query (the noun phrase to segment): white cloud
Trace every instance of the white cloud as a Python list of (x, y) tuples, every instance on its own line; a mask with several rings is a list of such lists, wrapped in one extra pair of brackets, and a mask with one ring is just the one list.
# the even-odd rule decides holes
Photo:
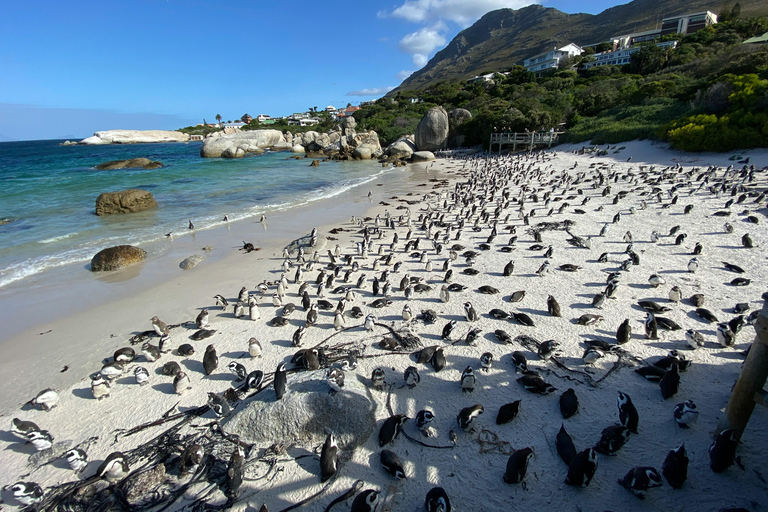
[(401, 81), (405, 80), (407, 78), (414, 73), (414, 70), (403, 70), (398, 73), (397, 72), (396, 78)]
[(406, 35), (399, 43), (399, 48), (403, 52), (411, 55), (414, 64), (417, 68), (421, 68), (428, 62), (429, 56), (436, 48), (446, 45), (446, 38), (439, 32), (445, 28), (441, 22), (431, 27), (424, 27), (415, 32)]
[[(416, 23), (429, 23), (439, 20), (450, 21), (465, 27), (469, 26), (489, 11), (504, 8), (518, 9), (534, 3), (540, 2), (532, 0), (406, 0), (403, 4), (392, 11), (389, 16), (403, 19)], [(379, 18), (386, 15), (382, 12), (378, 12)]]
[(388, 87), (376, 88), (368, 88), (349, 92), (345, 95), (350, 96), (362, 96), (366, 97), (377, 96), (382, 96), (394, 89), (393, 85)]

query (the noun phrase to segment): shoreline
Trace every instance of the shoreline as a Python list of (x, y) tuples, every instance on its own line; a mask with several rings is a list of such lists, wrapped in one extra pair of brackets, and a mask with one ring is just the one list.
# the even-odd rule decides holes
[[(468, 207), (445, 210), (457, 183), (480, 170), (483, 160), (446, 160), (408, 166), (408, 180), (371, 188), (375, 198), (369, 203), (365, 188), (354, 201), (337, 201), (338, 215), (347, 207), (360, 208), (356, 216), (399, 215), (393, 196), (413, 193), (412, 224), (395, 229), (401, 238), (393, 256), (404, 266), (390, 277), (392, 305), (378, 310), (372, 306), (371, 279), (389, 266), (374, 272), (375, 252), (359, 261), (367, 282), (352, 304), (377, 315), (381, 325), (397, 329), (405, 325), (400, 309), (407, 303), (415, 313), (435, 309), (438, 322), (409, 324), (425, 346), (443, 347), (449, 364), (438, 373), (409, 354), (383, 351), (378, 342), (390, 332), (378, 327), (366, 333), (361, 320), (349, 318), (331, 345), (360, 347), (359, 367), (346, 373), (351, 389), (363, 389), (372, 402), (373, 434), (352, 452), (341, 450), (343, 465), (331, 491), (305, 509), (319, 512), (358, 478), (394, 501), (393, 510), (420, 510), (429, 487), (443, 486), (457, 510), (525, 508), (643, 511), (651, 508), (676, 512), (745, 506), (756, 512), (766, 486), (758, 471), (767, 454), (768, 410), (757, 408), (737, 450), (746, 471), (733, 467), (720, 475), (710, 471), (707, 449), (744, 357), (740, 355), (754, 337), (754, 328), (746, 325), (732, 348), (718, 346), (714, 326), (702, 323), (687, 300), (675, 304), (666, 299), (670, 286), (680, 284), (686, 297), (703, 292), (709, 309), (726, 321), (737, 301), (759, 310), (761, 293), (768, 284), (762, 247), (768, 243), (763, 204), (735, 207), (730, 220), (712, 216), (729, 197), (718, 198), (704, 190), (689, 196), (690, 184), (681, 176), (680, 204), (665, 209), (654, 197), (641, 209), (640, 197), (630, 192), (618, 205), (612, 202), (619, 192), (651, 187), (634, 183), (639, 166), (672, 169), (680, 161), (684, 173), (711, 163), (725, 168), (728, 156), (684, 155), (638, 141), (619, 153), (600, 157), (572, 153), (581, 146), (565, 146), (522, 159), (521, 184), (508, 184), (510, 204), (504, 207), (492, 250), (482, 251), (493, 223), (468, 221), (457, 241), (452, 235), (441, 255), (432, 250), (418, 217), (435, 211), (451, 222), (471, 209), (494, 211), (489, 191), (478, 189)], [(50, 413), (0, 404), (1, 415), (33, 421), (56, 436), (58, 442), (87, 446), (90, 465), (78, 478), (87, 479), (112, 450), (131, 453), (172, 425), (148, 429), (130, 437), (115, 433), (160, 418), (167, 410), (188, 411), (205, 404), (206, 392), (221, 393), (237, 383), (226, 365), (235, 361), (268, 373), (295, 354), (290, 335), (306, 314), (299, 308), (289, 319), (289, 327), (267, 325), (280, 312), (269, 299), (273, 288), (259, 300), (260, 321), (237, 320), (213, 305), (216, 292), (233, 298), (240, 287), (280, 278), (283, 255), (265, 246), (259, 253), (229, 255), (123, 301), (101, 305), (89, 311), (110, 325), (85, 326), (81, 314), (63, 320), (72, 330), (54, 339), (63, 349), (60, 355), (40, 354), (40, 346), (26, 346), (27, 356), (14, 365), (0, 366), (9, 394), (20, 378), (34, 382), (25, 399), (52, 385), (54, 367), (75, 356), (84, 370), (72, 386), (58, 387), (62, 403)], [(138, 365), (150, 368), (150, 386), (139, 387), (129, 372), (118, 379), (109, 398), (94, 400), (87, 374), (98, 370), (116, 347), (128, 346), (128, 334), (150, 328), (149, 318), (156, 314), (170, 324), (192, 320), (202, 307), (209, 307), (215, 337), (194, 343), (196, 354), (181, 358), (175, 351), (150, 364), (140, 354), (129, 370)], [(321, 491), (316, 449), (325, 439), (321, 431), (278, 454), (279, 438), (254, 447), (248, 463), (274, 459), (276, 471), (262, 480), (264, 466), (255, 466), (232, 510), (284, 509)], [(567, 468), (557, 455), (553, 441), (562, 423), (580, 450), (599, 440), (601, 429), (617, 422), (616, 390), (631, 394), (640, 416), (639, 431), (615, 457), (599, 456), (598, 472), (587, 490), (564, 485)], [(583, 363), (584, 342), (590, 339), (615, 340), (616, 327), (627, 317), (634, 332), (623, 348), (639, 361), (652, 362), (675, 348), (694, 363), (682, 376), (678, 395), (664, 401), (656, 383), (650, 383), (625, 366), (616, 369), (617, 356), (609, 354), (590, 366)], [(685, 442), (691, 461), (687, 482), (681, 491), (666, 485), (648, 491), (646, 501), (639, 501), (615, 482), (635, 466), (652, 466), (660, 470), (666, 452)], [(399, 436), (389, 447), (403, 459), (408, 480), (395, 480), (380, 468), (378, 430), (390, 415), (389, 408), (413, 418), (425, 407), (435, 412), (434, 437), (421, 436), (411, 419), (404, 427), (411, 437), (446, 450), (423, 447)], [(42, 466), (31, 465), (34, 449), (8, 433), (0, 441), (8, 467), (0, 486), (20, 480), (39, 482), (44, 488), (77, 479), (63, 460)], [(543, 231), (543, 249), (530, 250), (535, 241), (519, 214), (520, 185), (553, 192), (555, 210), (568, 201), (568, 211), (547, 217), (543, 196), (525, 203), (526, 212), (538, 211), (529, 224), (573, 219), (575, 235), (593, 238), (591, 250), (571, 246), (564, 231)], [(688, 350), (682, 331), (659, 331), (658, 340), (645, 340), (639, 300), (649, 299), (672, 308), (665, 316), (705, 334), (705, 346)], [(621, 275), (619, 294), (599, 310), (590, 305), (593, 295), (605, 287), (605, 276), (626, 260), (624, 231), (632, 231), (641, 265)], [(475, 276), (462, 272), (469, 267), (462, 255), (453, 264), (455, 282), (468, 287), (443, 303), (438, 297), (451, 245), (458, 243), (478, 252)], [(513, 350), (524, 351), (531, 368), (558, 389), (544, 397), (523, 390), (510, 357)], [(494, 336), (494, 330), (559, 342), (558, 361), (579, 372), (568, 373), (520, 342), (503, 343)], [(527, 487), (502, 483), (510, 449), (536, 448), (528, 468)], [(617, 178), (608, 197), (590, 183), (558, 185), (560, 175), (590, 175), (599, 167)], [(192, 390), (178, 396), (159, 369), (168, 361), (178, 361), (192, 378)], [(332, 227), (344, 227), (337, 240), (345, 254), (354, 254), (360, 230), (346, 218), (317, 227), (322, 236)], [(689, 398), (699, 404), (700, 420), (686, 431), (674, 424), (671, 408)], [(317, 346), (333, 331), (333, 312), (322, 311), (317, 326), (307, 330), (303, 348)], [(270, 384), (235, 410), (254, 405), (287, 414)], [(474, 432), (457, 428), (457, 411), (477, 403), (486, 407)], [(308, 392), (290, 384), (304, 378), (315, 381), (317, 393), (328, 393), (324, 370), (288, 375), (288, 394)], [(404, 274), (421, 278), (433, 289), (407, 300), (397, 286)], [(581, 401), (577, 415), (563, 420), (558, 409), (558, 395), (572, 387)], [(721, 268), (721, 258), (744, 267), (753, 282), (748, 288), (724, 285), (736, 275)], [(191, 436), (210, 436), (216, 418), (209, 409), (184, 432)], [(205, 377), (200, 363), (205, 345), (214, 343), (220, 358), (218, 370)], [(532, 327), (488, 315), (491, 308), (524, 312), (536, 321)], [(520, 399), (520, 414), (508, 425), (495, 424), (499, 406)], [(463, 393), (459, 381), (466, 365), (476, 369), (477, 383), (472, 393)], [(698, 273), (685, 271), (695, 241), (705, 243)], [(390, 391), (374, 391), (368, 378), (374, 368), (383, 368)], [(205, 454), (226, 465), (232, 443), (220, 442)], [(412, 390), (403, 383), (403, 370), (415, 363), (422, 379)], [(185, 507), (210, 485), (204, 481), (189, 490), (173, 509)], [(320, 263), (304, 277), (315, 301), (315, 276), (330, 261), (321, 253)], [(547, 243), (555, 247), (550, 273), (537, 277)], [(579, 326), (574, 320), (584, 313), (598, 313), (605, 318), (598, 326)], [(261, 358), (248, 358), (247, 339), (260, 339), (264, 349)], [(556, 295), (563, 313), (561, 319), (547, 313), (547, 294)], [(191, 327), (171, 331), (172, 347), (188, 342)], [(404, 250), (407, 229), (423, 242), (416, 253)], [(679, 247), (667, 233), (678, 224), (690, 237)], [(169, 485), (177, 485), (175, 444), (168, 459)], [(761, 224), (744, 223), (741, 210), (760, 208)], [(743, 249), (737, 243), (744, 231), (752, 232), (756, 249)], [(480, 317), (473, 323), (467, 322), (462, 304), (470, 300)], [(603, 236), (596, 235), (618, 210), (625, 216)], [(394, 232), (387, 227), (373, 245), (388, 248)], [(657, 289), (647, 285), (651, 273), (660, 273), (668, 283)], [(459, 325), (446, 341), (440, 335), (446, 322), (455, 319)], [(494, 357), (490, 370), (483, 372), (477, 362), (486, 351)], [(291, 270), (286, 301), (299, 302)], [(768, 165), (768, 151), (753, 151), (755, 166)], [(482, 329), (474, 346), (464, 341), (468, 329)], [(504, 277), (500, 271), (510, 259), (517, 263), (513, 276)], [(509, 303), (510, 294), (520, 289), (528, 291), (521, 303)], [(557, 269), (565, 262), (583, 266), (577, 273)], [(432, 271), (419, 258), (422, 249), (434, 260)], [(500, 288), (500, 294), (481, 294), (483, 284)], [(315, 224), (306, 222), (295, 230), (304, 237)], [(737, 226), (733, 235), (722, 231), (725, 219)], [(516, 228), (517, 241), (509, 244), (507, 226)], [(662, 234), (660, 243), (648, 242), (652, 229)], [(609, 255), (606, 264), (595, 260), (602, 251)], [(515, 159), (487, 163), (502, 168)], [(220, 490), (210, 504), (224, 503)], [(451, 446), (449, 431), (457, 431), (457, 441)], [(505, 245), (517, 246), (511, 253), (500, 250)], [(694, 204), (691, 214), (682, 213), (687, 204)], [(334, 303), (341, 295), (329, 294), (326, 299)], [(603, 375), (602, 385), (589, 385)], [(279, 227), (268, 219), (268, 230)]]
[[(52, 377), (49, 387), (66, 387), (87, 376), (82, 370), (99, 365), (104, 356), (101, 351), (78, 349), (76, 340), (83, 336), (109, 340), (114, 349), (103, 348), (108, 352), (126, 344), (128, 337), (146, 324), (144, 317), (178, 318), (180, 322), (195, 319), (189, 304), (177, 304), (179, 296), (191, 303), (204, 303), (210, 299), (208, 291), (198, 295), (198, 289), (220, 288), (224, 292), (246, 285), (251, 289), (264, 279), (273, 279), (274, 275), (243, 276), (239, 285), (240, 266), (266, 268), (269, 260), (282, 259), (282, 248), (292, 241), (308, 234), (315, 225), (321, 232), (348, 220), (352, 215), (363, 216), (391, 195), (416, 191), (414, 181), (421, 179), (417, 175), (428, 167), (428, 163), (398, 168), (377, 177), (371, 182), (353, 187), (336, 196), (280, 211), (267, 218), (266, 228), (254, 217), (233, 221), (153, 245), (164, 246), (160, 253), (119, 271), (92, 273), (85, 264), (75, 278), (80, 292), (72, 301), (71, 268), (56, 269), (55, 276), (40, 276), (28, 283), (10, 285), (0, 293), (0, 306), (5, 317), (15, 319), (0, 336), (0, 373), (12, 372), (18, 363), (35, 367), (39, 359), (60, 362), (59, 368), (46, 364), (45, 373)], [(6, 391), (0, 399), (0, 412), (27, 401), (28, 387), (39, 378), (31, 375), (8, 382)], [(207, 257), (193, 269), (182, 271), (178, 265), (183, 259), (194, 254), (203, 254)], [(244, 240), (261, 249), (245, 255), (238, 248)], [(45, 357), (29, 351), (29, 342), (46, 348)], [(123, 312), (135, 309), (142, 311), (137, 318)], [(201, 249), (212, 244), (214, 249), (207, 253)], [(370, 201), (367, 196), (369, 190), (374, 194)], [(67, 372), (56, 373), (67, 365)]]

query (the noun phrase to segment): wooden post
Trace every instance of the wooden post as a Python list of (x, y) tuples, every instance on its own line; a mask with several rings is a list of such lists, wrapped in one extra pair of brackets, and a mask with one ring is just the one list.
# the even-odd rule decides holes
[(531, 153), (533, 150), (534, 146), (535, 132), (532, 132), (530, 135), (531, 139), (530, 150)]
[(754, 326), (756, 331), (756, 337), (750, 349), (732, 393), (714, 436), (727, 429), (735, 429), (739, 439), (745, 429), (756, 404), (755, 398), (761, 391), (768, 377), (768, 299), (764, 304)]

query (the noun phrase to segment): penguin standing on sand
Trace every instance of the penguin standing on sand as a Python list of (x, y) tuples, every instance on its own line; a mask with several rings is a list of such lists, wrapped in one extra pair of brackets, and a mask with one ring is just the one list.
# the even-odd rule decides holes
[(242, 447), (239, 443), (239, 439), (236, 439), (236, 446), (230, 457), (225, 477), (225, 481), (227, 490), (226, 495), (231, 498), (237, 497), (244, 478), (245, 453)]
[(687, 477), (689, 460), (685, 448), (685, 444), (682, 445), (670, 451), (664, 461), (662, 467), (662, 473), (671, 487), (675, 489), (681, 489)]
[(484, 412), (484, 408), (481, 404), (477, 404), (470, 407), (463, 408), (459, 413), (457, 417), (457, 421), (460, 427), (461, 428), (466, 431), (470, 429), (474, 421), (478, 416)]
[(588, 486), (594, 476), (598, 464), (597, 457), (597, 453), (594, 448), (590, 448), (578, 453), (574, 456), (569, 465), (568, 472), (565, 481), (567, 485), (575, 486), (584, 488)]
[(430, 425), (434, 421), (435, 417), (432, 411), (424, 409), (418, 412), (416, 416), (416, 424), (418, 428), (423, 434), (431, 437), (432, 433)]
[(619, 411), (619, 417), (620, 423), (628, 429), (630, 433), (638, 434), (637, 430), (639, 422), (639, 415), (629, 395), (619, 391), (619, 395), (617, 400), (617, 404)]
[(218, 365), (218, 358), (215, 347), (212, 343), (206, 347), (205, 353), (203, 357), (203, 363), (204, 371), (206, 375), (210, 375), (217, 369)]
[(196, 316), (196, 325), (198, 329), (206, 328), (210, 326), (209, 321), (209, 313), (207, 308), (205, 308)]
[(73, 448), (66, 452), (64, 455), (71, 469), (76, 473), (81, 472), (87, 466), (88, 462), (87, 455), (85, 451), (79, 448)]
[(467, 366), (463, 372), (460, 381), (461, 387), (463, 393), (469, 392), (473, 392), (476, 382), (476, 378), (473, 370), (471, 366)]
[(527, 469), (529, 461), (533, 454), (533, 451), (529, 446), (515, 451), (510, 456), (508, 460), (505, 473), (503, 477), (504, 482), (508, 484), (521, 483), (524, 479), (527, 473)]
[(324, 482), (331, 478), (336, 472), (338, 468), (338, 446), (332, 432), (327, 437), (322, 448), (320, 460), (321, 476), (321, 482)]
[(286, 391), (287, 385), (287, 371), (284, 363), (280, 363), (275, 372), (273, 385), (275, 390), (276, 396), (278, 400), (282, 399)]
[(105, 397), (109, 396), (111, 387), (109, 383), (101, 374), (96, 374), (91, 381), (91, 387), (94, 398), (100, 400)]
[(445, 490), (441, 487), (434, 487), (428, 491), (425, 500), (425, 510), (428, 512), (451, 512), (451, 506), (449, 498)]
[(409, 418), (405, 415), (400, 414), (391, 416), (385, 420), (379, 432), (379, 441), (380, 447), (382, 447), (393, 442), (402, 430), (402, 427)]
[(191, 387), (190, 382), (189, 376), (183, 371), (179, 371), (174, 378), (173, 384), (175, 393), (180, 395), (182, 394)]
[(658, 340), (657, 329), (657, 322), (655, 317), (652, 313), (648, 312), (646, 314), (646, 318), (644, 322), (646, 338), (653, 340)]
[(119, 481), (126, 476), (130, 470), (126, 457), (120, 452), (113, 452), (106, 458), (98, 468), (96, 473), (100, 478), (105, 479), (112, 483)]

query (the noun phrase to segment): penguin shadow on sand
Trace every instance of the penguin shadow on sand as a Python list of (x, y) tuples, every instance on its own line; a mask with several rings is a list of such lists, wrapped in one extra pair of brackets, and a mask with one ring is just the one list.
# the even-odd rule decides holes
[[(517, 308), (517, 312), (522, 312), (531, 315), (542, 316), (549, 317), (550, 316), (547, 310), (535, 309), (529, 307), (525, 308)], [(515, 321), (512, 325), (522, 325)]]
[(175, 394), (175, 389), (172, 382), (173, 377), (169, 377), (162, 374), (162, 371), (156, 371), (156, 374), (158, 374), (158, 377), (162, 379), (171, 379), (171, 382), (159, 382), (152, 385), (152, 389), (153, 389), (167, 395), (171, 395)]
[[(581, 286), (583, 286), (593, 288), (605, 288), (607, 283), (603, 282), (596, 282), (594, 283), (586, 283)], [(578, 295), (578, 296), (582, 296), (582, 295)], [(588, 296), (586, 295), (584, 295), (584, 296)]]
[(189, 372), (203, 374), (204, 376), (205, 372), (204, 367), (202, 361), (189, 358), (181, 361), (181, 363)]
[(82, 399), (91, 400), (96, 400), (93, 395), (92, 388), (89, 386), (82, 388), (77, 388), (72, 390), (72, 394), (77, 397)]
[(2, 430), (4, 431), (0, 431), (0, 441), (7, 443), (5, 450), (9, 450), (18, 453), (31, 455), (37, 452), (34, 447), (30, 442), (21, 441), (22, 440), (9, 431)]

